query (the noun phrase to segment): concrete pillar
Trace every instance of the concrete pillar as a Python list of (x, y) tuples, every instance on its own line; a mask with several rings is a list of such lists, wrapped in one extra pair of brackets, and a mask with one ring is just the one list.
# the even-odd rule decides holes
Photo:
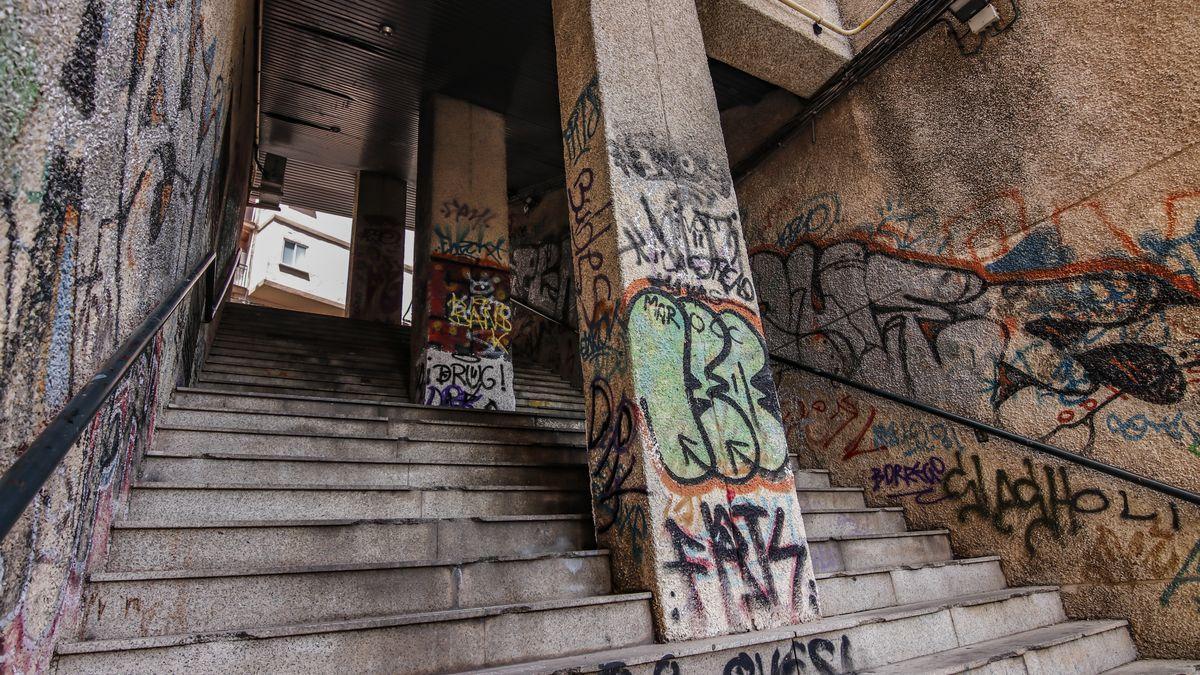
[(347, 293), (347, 317), (400, 325), (404, 312), (403, 299), (405, 253), (405, 184), (386, 174), (361, 171), (358, 175), (353, 231), (351, 242), (349, 281)]
[(512, 365), (508, 347), (511, 328), (510, 277), (504, 120), (501, 115), (459, 100), (434, 95), (423, 107), (419, 152), (417, 230), (414, 254), (414, 346), (419, 400), (432, 405), (507, 410), (515, 410)]
[(818, 614), (815, 583), (762, 331), (757, 302), (694, 0), (629, 3), (624, 0), (553, 0), (554, 17), (572, 241), (587, 409), (587, 434), (594, 516), (601, 544), (612, 551), (615, 583), (624, 590), (651, 590), (661, 638), (675, 640), (772, 627), (809, 620)]

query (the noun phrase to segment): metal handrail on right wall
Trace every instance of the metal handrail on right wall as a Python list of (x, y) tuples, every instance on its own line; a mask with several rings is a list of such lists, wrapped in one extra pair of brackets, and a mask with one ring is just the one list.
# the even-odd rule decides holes
[(769, 355), (772, 361), (837, 383), (971, 428), (977, 431), (1022, 445), (1031, 449), (1155, 491), (1181, 501), (1200, 506), (1200, 495), (1124, 469), (1047, 444), (1043, 442), (966, 417), (899, 395), (805, 365), (792, 359), (775, 355)]

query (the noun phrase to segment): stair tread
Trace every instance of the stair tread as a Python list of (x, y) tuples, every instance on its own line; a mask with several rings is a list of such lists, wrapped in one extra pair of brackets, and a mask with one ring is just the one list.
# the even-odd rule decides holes
[[(165, 459), (213, 459), (247, 461), (309, 462), (314, 463), (407, 465), (461, 467), (505, 467), (528, 468), (583, 468), (587, 465), (583, 461), (545, 462), (517, 462), (504, 460), (488, 461), (477, 461), (446, 459), (437, 461), (429, 460), (361, 457), (342, 457), (331, 455), (287, 455), (217, 451), (171, 452), (151, 450), (144, 456)], [(882, 507), (891, 510), (903, 510), (902, 507)]]
[(115, 529), (198, 529), (296, 527), (332, 527), (365, 524), (392, 524), (399, 525), (471, 522), (496, 523), (529, 522), (580, 521), (591, 518), (590, 514), (578, 513), (560, 514), (527, 514), (457, 517), (355, 518), (277, 519), (245, 520), (211, 520), (179, 521), (131, 520), (117, 519), (111, 526)]
[(932, 530), (908, 530), (900, 532), (890, 533), (847, 535), (841, 535), (821, 537), (808, 537), (808, 542), (827, 541), (850, 541), (913, 537), (949, 535), (949, 530), (943, 529), (934, 529)]
[(983, 592), (820, 618), (811, 622), (772, 629), (669, 643), (669, 651), (661, 644), (649, 644), (502, 666), (473, 672), (496, 675), (502, 673), (551, 672), (594, 669), (597, 664), (619, 662), (629, 667), (655, 663), (668, 651), (677, 659), (718, 651), (745, 648), (760, 644), (803, 638), (819, 634), (841, 632), (857, 626), (884, 621), (890, 621), (942, 611), (948, 608), (980, 605), (1042, 593), (1059, 591), (1056, 587), (1030, 586)]
[(558, 609), (649, 601), (652, 594), (644, 592), (551, 600), (543, 601), (372, 617), (306, 624), (298, 624), (206, 633), (188, 633), (148, 637), (60, 642), (55, 652), (62, 655), (168, 647), (206, 642), (263, 639), (302, 635), (362, 630), (430, 623), (442, 623), (519, 613), (550, 611)]
[(327, 414), (285, 411), (259, 410), (244, 410), (195, 405), (179, 404), (172, 402), (167, 404), (166, 410), (226, 413), (231, 414), (302, 418), (341, 421), (357, 421), (386, 423), (390, 421), (388, 417), (382, 416), (348, 415), (331, 412)]
[(190, 568), (163, 570), (129, 571), (104, 571), (92, 572), (89, 576), (89, 581), (98, 583), (209, 578), (348, 572), (431, 567), (450, 567), (473, 564), (601, 557), (609, 555), (606, 549), (587, 549), (583, 550), (559, 552), (555, 551), (522, 555), (482, 556), (467, 558), (431, 560), (399, 560), (388, 562), (323, 564), (324, 565), (228, 567), (218, 569)]
[(907, 564), (899, 564), (869, 568), (816, 573), (814, 577), (818, 579), (839, 578), (852, 578), (860, 576), (898, 571), (908, 571), (923, 570), (957, 566), (966, 566), (1000, 561), (1000, 556), (981, 556), (970, 558), (958, 558), (949, 560)]
[(1003, 659), (1017, 657), (1030, 652), (1067, 643), (1077, 639), (1128, 627), (1125, 620), (1086, 620), (1082, 621), (1069, 621), (1038, 628), (911, 659), (876, 668), (859, 671), (859, 675), (902, 675), (906, 673), (955, 673), (984, 666)]
[(155, 481), (139, 481), (132, 486), (137, 489), (240, 490), (320, 491), (343, 492), (349, 491), (406, 492), (417, 491), (424, 492), (465, 491), (544, 492), (548, 491), (575, 492), (575, 488), (559, 486), (523, 485), (398, 486), (387, 484), (287, 483), (245, 483), (211, 482)]

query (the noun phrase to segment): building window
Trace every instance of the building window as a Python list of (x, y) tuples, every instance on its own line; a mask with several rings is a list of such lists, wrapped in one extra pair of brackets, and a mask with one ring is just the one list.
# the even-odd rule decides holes
[(307, 250), (307, 246), (285, 239), (283, 248), (282, 259), (283, 264), (295, 267), (301, 267)]

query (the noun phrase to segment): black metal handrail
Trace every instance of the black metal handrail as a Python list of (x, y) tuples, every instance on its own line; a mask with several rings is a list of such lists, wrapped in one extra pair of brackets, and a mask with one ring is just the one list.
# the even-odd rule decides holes
[(1028, 437), (963, 416), (881, 389), (811, 367), (791, 359), (771, 354), (770, 360), (812, 374), (890, 401), (916, 409), (971, 428), (977, 431), (1017, 443), (1039, 452), (1047, 454), (1141, 486), (1191, 504), (1200, 505), (1200, 495), (1118, 467), (1062, 449)]
[(578, 332), (575, 328), (562, 321), (551, 316), (533, 307), (525, 301), (515, 296), (510, 295), (510, 300), (515, 304), (553, 323), (564, 327), (573, 332)]
[(27, 449), (0, 478), (0, 541), (6, 536), (121, 381), (135, 361), (173, 313), (201, 279), (206, 277), (215, 259), (215, 253), (210, 253), (198, 264), (187, 278), (149, 315), (91, 379), (73, 396), (56, 416), (38, 435)]

